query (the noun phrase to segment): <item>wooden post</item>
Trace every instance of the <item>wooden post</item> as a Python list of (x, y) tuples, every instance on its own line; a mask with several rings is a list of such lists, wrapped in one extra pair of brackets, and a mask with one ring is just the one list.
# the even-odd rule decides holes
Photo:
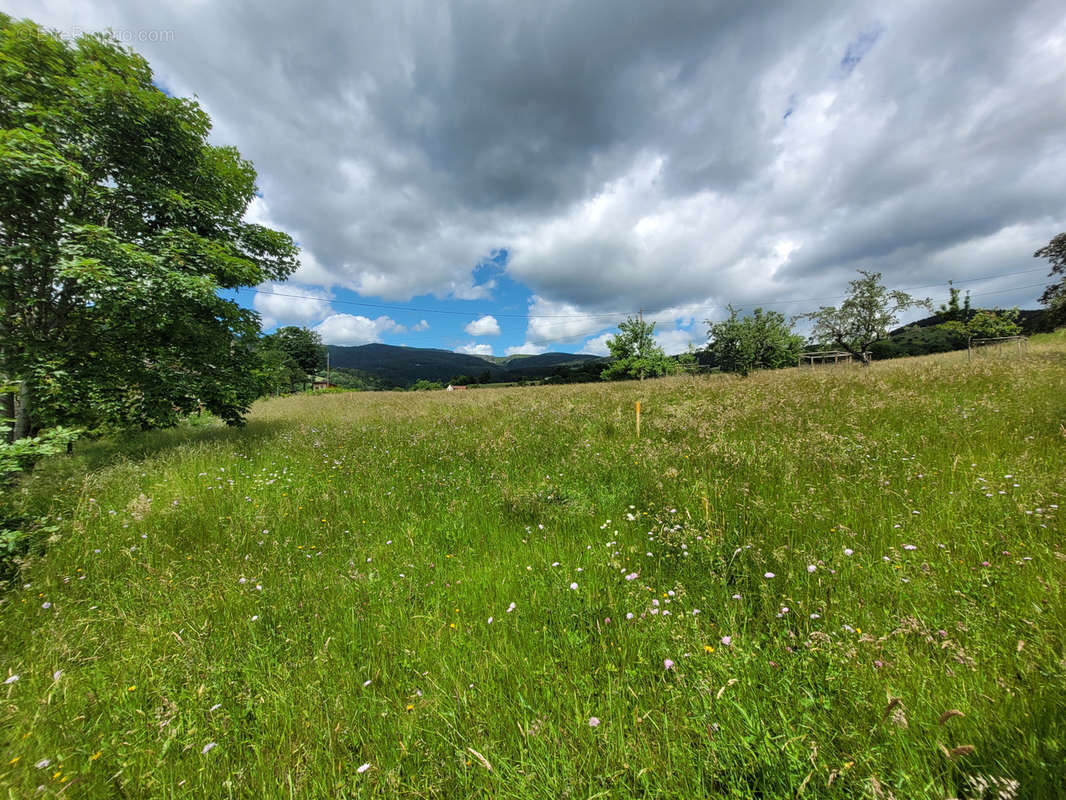
[(640, 439), (641, 408), (641, 404), (640, 401), (636, 401), (636, 437)]

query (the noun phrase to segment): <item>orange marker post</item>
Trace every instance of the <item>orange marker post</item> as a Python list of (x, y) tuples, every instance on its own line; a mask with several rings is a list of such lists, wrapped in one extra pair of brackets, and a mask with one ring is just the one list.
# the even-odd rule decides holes
[(636, 401), (636, 437), (639, 438), (640, 436), (641, 410), (641, 405), (640, 401)]

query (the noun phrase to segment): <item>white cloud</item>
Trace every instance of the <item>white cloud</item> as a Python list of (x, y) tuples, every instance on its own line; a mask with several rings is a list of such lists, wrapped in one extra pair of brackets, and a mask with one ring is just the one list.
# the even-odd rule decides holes
[(654, 339), (657, 345), (663, 349), (668, 356), (686, 352), (690, 344), (700, 347), (704, 341), (695, 339), (692, 332), (684, 329), (672, 329), (654, 333)]
[(607, 341), (613, 337), (613, 333), (608, 332), (594, 338), (587, 340), (579, 353), (600, 356), (605, 356), (609, 355), (609, 350), (607, 346)]
[(319, 287), (312, 287), (291, 283), (266, 283), (258, 286), (252, 302), (254, 308), (261, 316), (263, 329), (268, 329), (281, 325), (305, 325), (325, 317), (332, 313), (332, 308), (328, 300), (318, 299), (315, 295), (330, 295), (327, 291)]
[(505, 350), (505, 355), (509, 356), (514, 355), (538, 355), (548, 351), (547, 346), (532, 344), (527, 342), (521, 345), (508, 347)]
[(455, 352), (473, 355), (480, 355), (484, 356), (493, 355), (493, 350), (491, 344), (473, 343), (469, 343), (456, 348)]
[[(159, 81), (179, 96), (197, 95), (214, 122), (212, 142), (235, 145), (256, 166), (263, 195), (252, 203), (247, 218), (288, 231), (303, 247), (299, 285), (350, 289), (400, 303), (419, 295), (486, 300), (498, 287), (474, 268), (503, 248), (512, 254), (506, 271), (539, 298), (581, 314), (673, 308), (687, 302), (748, 307), (793, 298), (840, 296), (858, 266), (882, 271), (889, 286), (904, 287), (1020, 269), (1066, 220), (1066, 153), (1061, 144), (1066, 118), (1066, 23), (1060, 0), (911, 2), (735, 3), (725, 11), (679, 2), (665, 15), (656, 3), (637, 4), (621, 15), (614, 0), (559, 1), (546, 16), (536, 4), (370, 2), (336, 7), (314, 18), (296, 0), (276, 0), (266, 16), (247, 3), (141, 3), (134, 0), (9, 0), (5, 10), (65, 30), (168, 31), (172, 36), (131, 43), (149, 59)], [(532, 343), (581, 341), (620, 321), (572, 318), (532, 322), (526, 338)], [(1025, 288), (990, 298), (1006, 305), (1032, 305), (1041, 288)], [(1039, 281), (1017, 278), (991, 288), (1021, 287)], [(980, 269), (954, 257), (972, 253), (982, 260)]]
[(406, 329), (387, 316), (383, 316), (373, 319), (364, 316), (340, 313), (330, 315), (314, 328), (321, 336), (324, 343), (349, 346), (380, 342), (385, 333), (403, 333)]
[(426, 320), (422, 319), (421, 321), (410, 328), (414, 332), (421, 332), (429, 329), (430, 325)]
[(584, 313), (579, 306), (566, 302), (552, 301), (538, 295), (530, 296), (529, 309), (530, 319), (528, 324), (526, 338), (528, 342), (542, 343), (557, 342), (573, 342), (605, 328), (614, 326), (623, 319), (624, 315), (612, 313), (604, 314)]
[(464, 327), (464, 331), (468, 334), (474, 336), (500, 336), (501, 330), (496, 318), (490, 315), (485, 315), (476, 320), (469, 323)]

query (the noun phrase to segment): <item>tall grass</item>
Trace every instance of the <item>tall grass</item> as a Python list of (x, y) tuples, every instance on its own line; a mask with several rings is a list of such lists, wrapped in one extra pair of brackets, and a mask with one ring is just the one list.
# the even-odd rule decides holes
[[(1063, 492), (1066, 343), (1060, 335), (1017, 354), (967, 363), (964, 354), (848, 367), (612, 384), (431, 393), (361, 393), (271, 400), (257, 406), (246, 430), (188, 430), (136, 439), (45, 463), (23, 490), (50, 503), (61, 532), (27, 563), (0, 603), (0, 782), (12, 796), (177, 797), (1056, 797), (1063, 791), (1066, 736)], [(635, 401), (642, 401), (642, 437), (634, 438)]]

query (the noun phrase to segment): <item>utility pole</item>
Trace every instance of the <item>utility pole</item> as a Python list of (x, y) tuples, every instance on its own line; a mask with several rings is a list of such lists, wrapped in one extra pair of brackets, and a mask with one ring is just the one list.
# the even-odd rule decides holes
[(327, 389), (331, 386), (330, 358), (330, 354), (327, 345), (326, 354), (327, 367), (326, 384)]

